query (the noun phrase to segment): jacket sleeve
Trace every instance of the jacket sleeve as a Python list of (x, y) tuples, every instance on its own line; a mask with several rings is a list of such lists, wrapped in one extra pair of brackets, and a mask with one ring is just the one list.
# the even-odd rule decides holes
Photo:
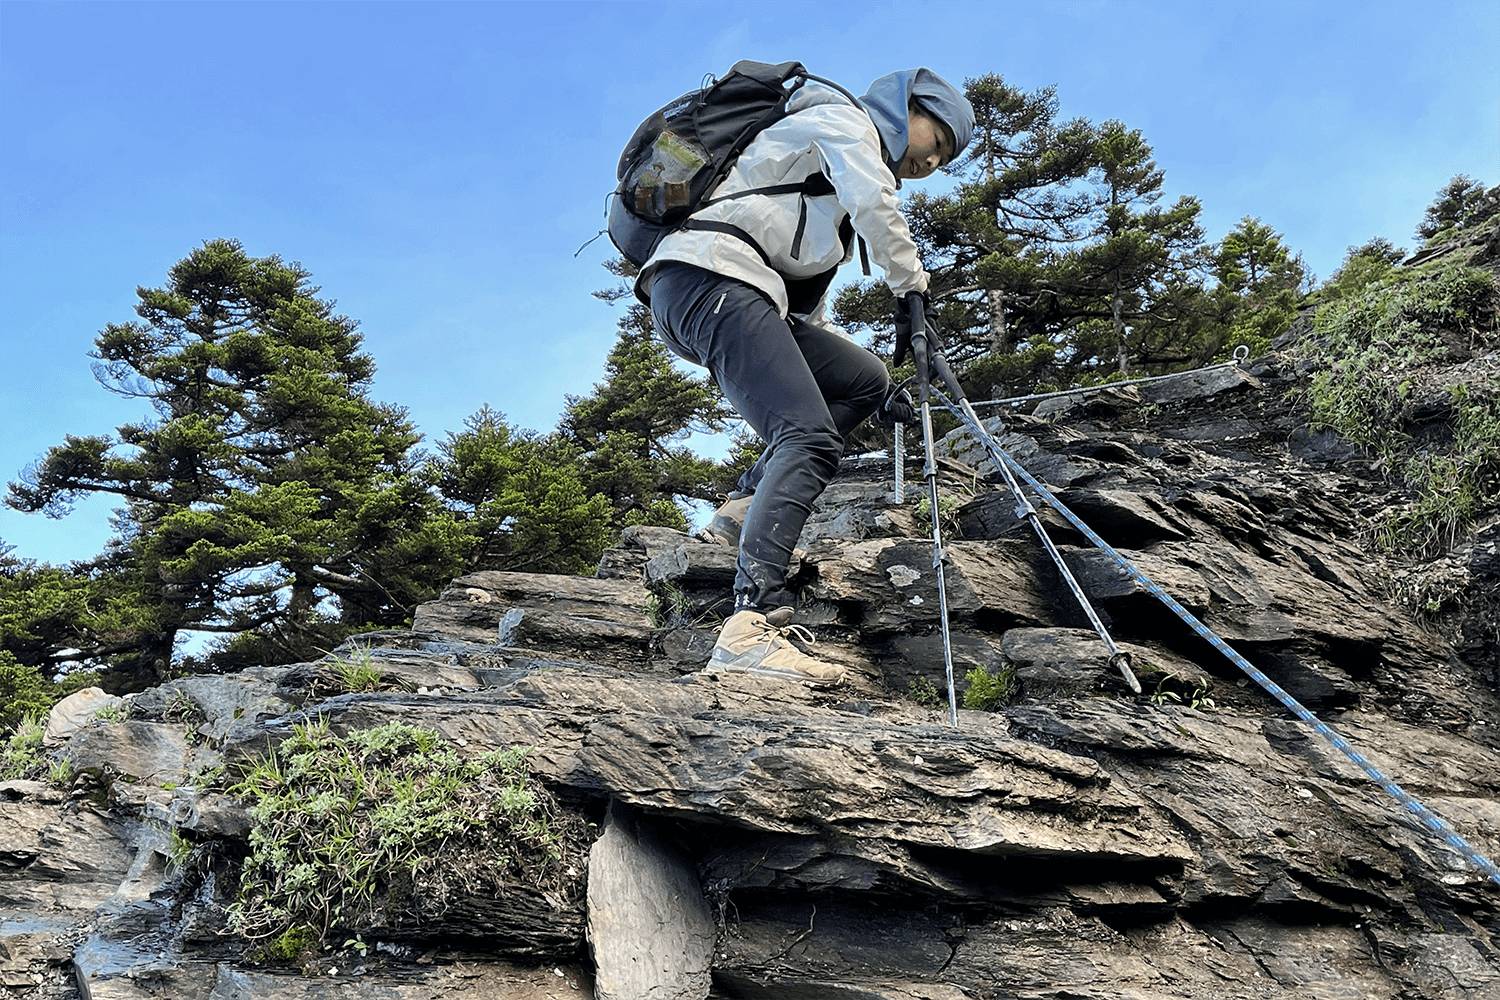
[(863, 111), (844, 105), (820, 105), (801, 113), (823, 115), (829, 126), (818, 130), (813, 141), (841, 207), (848, 212), (856, 232), (865, 238), (872, 259), (884, 272), (888, 286), (897, 297), (912, 291), (926, 292), (928, 280), (907, 222), (901, 214), (893, 176), (881, 157), (878, 133)]

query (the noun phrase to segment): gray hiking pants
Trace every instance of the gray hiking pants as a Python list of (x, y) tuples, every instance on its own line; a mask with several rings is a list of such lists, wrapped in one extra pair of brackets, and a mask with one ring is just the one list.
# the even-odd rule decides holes
[(890, 381), (882, 360), (844, 337), (794, 319), (786, 321), (762, 293), (743, 282), (675, 261), (661, 266), (650, 288), (656, 332), (673, 352), (708, 369), (732, 406), (767, 444), (756, 465), (741, 478), (738, 488), (754, 495), (742, 529), (735, 585), (735, 607), (765, 611), (796, 603), (786, 586), (788, 563), (813, 504), (835, 474), (847, 434), (879, 407)]

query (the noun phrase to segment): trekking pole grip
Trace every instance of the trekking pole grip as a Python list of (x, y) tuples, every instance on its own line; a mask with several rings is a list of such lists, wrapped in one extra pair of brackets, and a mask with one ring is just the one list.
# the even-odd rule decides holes
[(931, 372), (930, 363), (929, 344), (926, 327), (926, 314), (925, 303), (921, 293), (914, 291), (906, 293), (905, 302), (911, 325), (911, 348), (917, 371), (921, 391), (925, 400)]

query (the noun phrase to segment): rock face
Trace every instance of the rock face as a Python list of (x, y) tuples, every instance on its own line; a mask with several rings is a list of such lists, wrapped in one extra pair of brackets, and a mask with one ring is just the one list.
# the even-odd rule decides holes
[[(948, 530), (946, 581), (958, 695), (983, 671), (1012, 694), (992, 711), (963, 709), (950, 727), (931, 540), (911, 496), (892, 502), (889, 461), (847, 460), (801, 538), (799, 621), (816, 633), (815, 654), (847, 665), (850, 681), (838, 690), (703, 672), (732, 577), (732, 552), (665, 529), (631, 529), (592, 579), (491, 572), (465, 576), (418, 612), (413, 631), (360, 636), (384, 690), (343, 694), (330, 662), (176, 682), (131, 700), (124, 723), (85, 725), (58, 752), (85, 775), (71, 792), (38, 781), (0, 784), (0, 971), (7, 986), (39, 996), (222, 998), (369, 995), (394, 998), (522, 996), (814, 998), (1491, 998), (1500, 995), (1500, 889), (1407, 815), (1344, 757), (1243, 676), (1055, 513), (1044, 512), (1054, 539), (1141, 676), (1139, 697), (1108, 667), (1101, 645), (974, 441), (958, 433), (942, 441), (941, 492), (963, 501)], [(1500, 593), (1495, 524), (1424, 573), (1462, 580), (1457, 627), (1428, 632), (1398, 600), (1389, 571), (1362, 543), (1358, 517), (1389, 500), (1365, 462), (1305, 432), (1281, 402), (1285, 376), (1266, 360), (1255, 366), (1058, 401), (989, 422), (1000, 442), (1113, 546), (1491, 859), (1500, 857), (1500, 705), (1494, 624)], [(472, 754), (526, 744), (534, 773), (569, 806), (599, 821), (586, 912), (564, 914), (550, 963), (528, 974), (459, 920), (333, 953), (315, 979), (257, 969), (221, 927), (224, 887), (168, 876), (169, 834), (233, 849), (253, 826), (234, 801), (193, 775), (204, 767), (235, 767), (316, 715), (342, 733), (398, 720), (435, 730)], [(76, 969), (77, 987), (47, 979)]]

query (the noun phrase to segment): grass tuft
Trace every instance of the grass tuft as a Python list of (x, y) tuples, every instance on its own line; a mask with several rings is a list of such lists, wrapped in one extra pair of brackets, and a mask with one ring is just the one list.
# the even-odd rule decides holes
[(571, 855), (578, 822), (560, 814), (547, 791), (527, 774), (527, 748), (515, 747), (467, 759), (436, 732), (399, 722), (337, 736), (324, 721), (301, 723), (274, 752), (250, 763), (230, 792), (246, 801), (255, 820), (230, 916), (231, 928), (250, 939), (280, 939), (304, 927), (325, 943), (335, 928), (355, 934), (409, 920), (432, 919), (461, 898), (496, 895), (518, 883), (563, 895), (576, 894), (584, 865)]

